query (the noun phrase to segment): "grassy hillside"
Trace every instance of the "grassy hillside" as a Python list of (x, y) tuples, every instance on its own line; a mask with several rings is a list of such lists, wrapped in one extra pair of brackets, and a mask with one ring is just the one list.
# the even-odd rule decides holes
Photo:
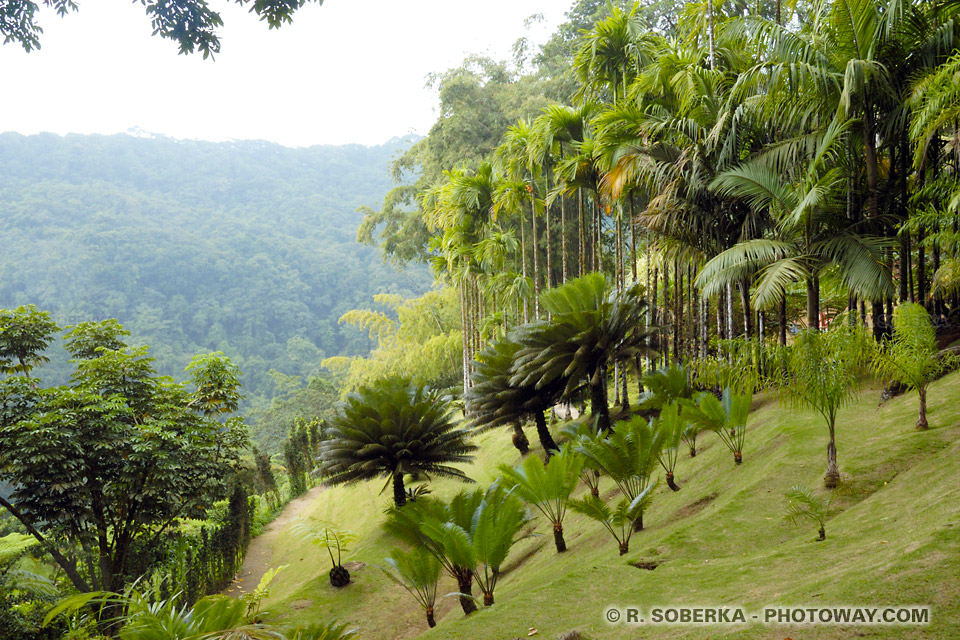
[[(683, 455), (676, 471), (682, 490), (673, 493), (662, 483), (645, 520), (646, 530), (633, 536), (630, 553), (622, 557), (600, 525), (571, 513), (565, 523), (569, 552), (556, 555), (548, 526), (540, 519), (536, 530), (543, 535), (522, 541), (513, 551), (496, 592), (497, 604), (465, 619), (454, 597), (441, 599), (435, 629), (428, 631), (421, 612), (406, 592), (389, 582), (376, 567), (394, 544), (379, 528), (390, 492), (379, 495), (380, 482), (324, 491), (305, 515), (335, 522), (359, 533), (360, 542), (346, 560), (368, 563), (353, 573), (354, 583), (339, 592), (328, 585), (326, 556), (286, 533), (280, 536), (272, 561), (290, 565), (279, 577), (268, 603), (272, 621), (340, 618), (356, 625), (364, 638), (509, 638), (526, 637), (531, 626), (545, 639), (575, 629), (590, 638), (841, 638), (960, 638), (960, 416), (960, 374), (952, 374), (931, 387), (930, 431), (915, 432), (916, 397), (899, 397), (878, 408), (879, 389), (866, 387), (856, 403), (840, 412), (837, 440), (843, 482), (834, 499), (825, 542), (815, 542), (815, 525), (794, 527), (783, 520), (784, 492), (798, 481), (823, 493), (821, 480), (825, 465), (826, 429), (817, 415), (784, 411), (771, 396), (758, 396), (750, 421), (743, 466), (736, 467), (728, 450), (711, 434), (701, 435), (702, 452), (693, 460)], [(610, 605), (681, 605), (740, 605), (750, 610), (769, 605), (931, 605), (931, 623), (928, 627), (734, 626), (609, 626), (602, 617)], [(480, 437), (481, 453), (468, 473), (483, 485), (493, 479), (497, 463), (519, 461), (505, 430)], [(449, 495), (460, 487), (441, 480), (432, 486), (437, 494)], [(638, 569), (630, 564), (643, 560), (661, 563), (655, 570)], [(438, 593), (455, 592), (455, 583), (445, 578)], [(612, 489), (609, 479), (600, 488), (606, 494)]]

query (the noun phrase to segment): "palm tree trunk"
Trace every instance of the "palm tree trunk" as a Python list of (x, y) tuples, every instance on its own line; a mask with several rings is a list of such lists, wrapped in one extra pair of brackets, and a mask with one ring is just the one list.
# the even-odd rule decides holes
[(535, 411), (534, 416), (538, 437), (542, 447), (546, 451), (548, 456), (553, 452), (560, 450), (549, 431), (544, 415), (543, 411)]
[(434, 614), (434, 607), (430, 606), (425, 609), (427, 623), (430, 628), (434, 628), (436, 625)]
[(523, 430), (522, 426), (519, 421), (515, 421), (513, 425), (513, 431), (512, 442), (516, 449), (524, 456), (529, 453), (529, 441)]
[(533, 253), (533, 260), (532, 264), (533, 272), (534, 314), (534, 318), (539, 320), (539, 301), (540, 283), (538, 253), (538, 243), (536, 221), (536, 193), (535, 184), (531, 183), (531, 242)]
[(596, 369), (589, 383), (591, 398), (591, 410), (596, 422), (596, 428), (598, 433), (607, 431), (611, 428), (611, 424), (607, 402), (607, 369), (605, 364), (601, 364)]
[(787, 307), (786, 292), (784, 291), (780, 300), (778, 308), (779, 340), (781, 347), (786, 345), (787, 326), (786, 305)]
[(807, 292), (807, 328), (820, 330), (819, 317), (819, 287), (816, 277), (811, 277), (806, 280)]
[(561, 192), (560, 199), (561, 235), (562, 272), (562, 283), (567, 282), (568, 266), (568, 257), (567, 252), (568, 248), (568, 244), (565, 209), (565, 198)]
[(839, 481), (839, 474), (837, 462), (837, 452), (835, 442), (835, 430), (832, 421), (829, 425), (830, 440), (827, 449), (828, 465), (824, 480), (826, 488), (836, 488)]
[[(544, 208), (544, 218), (546, 249), (546, 263), (545, 284), (545, 288), (550, 289), (552, 286), (552, 240), (550, 219), (551, 207), (545, 203)], [(547, 182), (546, 189), (549, 193), (549, 182)]]
[(633, 521), (633, 528), (634, 532), (638, 532), (643, 530), (643, 515), (642, 513)]
[(734, 327), (732, 286), (730, 282), (727, 282), (725, 288), (726, 304), (727, 339), (734, 339)]
[(477, 606), (472, 596), (473, 571), (467, 568), (456, 567), (458, 585), (458, 589), (461, 594), (459, 598), (460, 603), (465, 615), (469, 615), (477, 611)]
[(586, 254), (586, 246), (585, 223), (583, 211), (583, 195), (582, 190), (579, 186), (577, 189), (578, 215), (578, 277), (583, 276), (585, 272)]
[(567, 548), (564, 540), (562, 523), (556, 521), (553, 526), (555, 545), (558, 553), (566, 552)]
[(403, 477), (403, 472), (398, 471), (393, 473), (393, 489), (395, 505), (398, 509), (406, 504), (406, 494)]
[(926, 430), (929, 428), (926, 416), (927, 401), (926, 392), (926, 387), (918, 387), (919, 403), (919, 416), (916, 425), (916, 430)]

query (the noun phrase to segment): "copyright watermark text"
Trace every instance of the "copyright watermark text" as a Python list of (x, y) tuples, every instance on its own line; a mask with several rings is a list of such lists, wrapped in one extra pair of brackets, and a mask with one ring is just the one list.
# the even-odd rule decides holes
[(930, 608), (926, 606), (885, 606), (881, 607), (817, 606), (786, 606), (766, 607), (756, 610), (733, 606), (701, 607), (683, 606), (651, 607), (647, 608), (610, 606), (604, 610), (604, 620), (610, 624), (643, 625), (718, 625), (758, 623), (772, 625), (925, 625), (930, 623)]

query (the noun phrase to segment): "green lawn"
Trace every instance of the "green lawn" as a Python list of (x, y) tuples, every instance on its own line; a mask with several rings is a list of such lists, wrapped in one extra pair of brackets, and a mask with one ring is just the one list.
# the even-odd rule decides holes
[[(930, 388), (930, 432), (915, 432), (916, 396), (901, 396), (878, 408), (879, 388), (866, 388), (856, 403), (840, 411), (837, 436), (838, 460), (844, 479), (834, 498), (825, 542), (817, 542), (814, 524), (796, 528), (783, 520), (784, 492), (798, 481), (821, 493), (828, 433), (818, 415), (785, 411), (772, 397), (758, 396), (751, 416), (743, 466), (735, 466), (732, 455), (711, 433), (700, 436), (701, 452), (693, 460), (683, 453), (675, 474), (683, 489), (673, 493), (662, 482), (645, 520), (646, 529), (632, 537), (630, 554), (618, 556), (616, 545), (600, 525), (570, 512), (564, 525), (569, 551), (555, 554), (549, 527), (537, 520), (539, 536), (522, 541), (513, 552), (496, 591), (496, 605), (465, 619), (455, 597), (442, 598), (437, 613), (438, 626), (430, 632), (415, 601), (372, 565), (382, 561), (394, 544), (379, 529), (391, 492), (380, 493), (382, 482), (326, 489), (306, 514), (357, 531), (360, 542), (346, 559), (367, 564), (352, 572), (354, 583), (340, 591), (329, 586), (327, 553), (307, 546), (286, 532), (279, 537), (273, 561), (290, 566), (279, 575), (268, 601), (269, 621), (280, 623), (338, 619), (351, 621), (366, 639), (393, 638), (525, 638), (533, 627), (546, 639), (576, 629), (589, 638), (897, 638), (960, 638), (960, 374), (951, 374)], [(767, 605), (905, 605), (930, 605), (932, 622), (926, 627), (758, 626), (608, 626), (602, 614), (609, 606), (741, 606), (752, 611)], [(490, 483), (499, 462), (515, 463), (520, 459), (504, 429), (479, 437), (480, 455), (467, 473), (483, 485)], [(461, 487), (446, 480), (431, 485), (443, 497)], [(660, 562), (656, 570), (637, 569), (629, 563), (643, 560)], [(440, 594), (456, 591), (453, 581), (443, 580)], [(609, 493), (613, 484), (606, 480), (600, 490)]]

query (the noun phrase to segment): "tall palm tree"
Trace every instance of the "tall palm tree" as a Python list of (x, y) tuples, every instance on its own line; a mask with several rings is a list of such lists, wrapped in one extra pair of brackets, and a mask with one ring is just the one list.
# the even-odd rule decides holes
[(395, 376), (383, 379), (348, 396), (345, 404), (328, 425), (328, 437), (321, 447), (322, 472), (328, 485), (358, 482), (378, 477), (386, 477), (388, 485), (392, 479), (395, 506), (402, 506), (406, 501), (403, 474), (413, 473), (432, 474), (472, 482), (465, 474), (450, 464), (471, 462), (476, 446), (470, 442), (470, 432), (457, 426), (448, 403), (439, 393), (411, 383), (409, 379)]

